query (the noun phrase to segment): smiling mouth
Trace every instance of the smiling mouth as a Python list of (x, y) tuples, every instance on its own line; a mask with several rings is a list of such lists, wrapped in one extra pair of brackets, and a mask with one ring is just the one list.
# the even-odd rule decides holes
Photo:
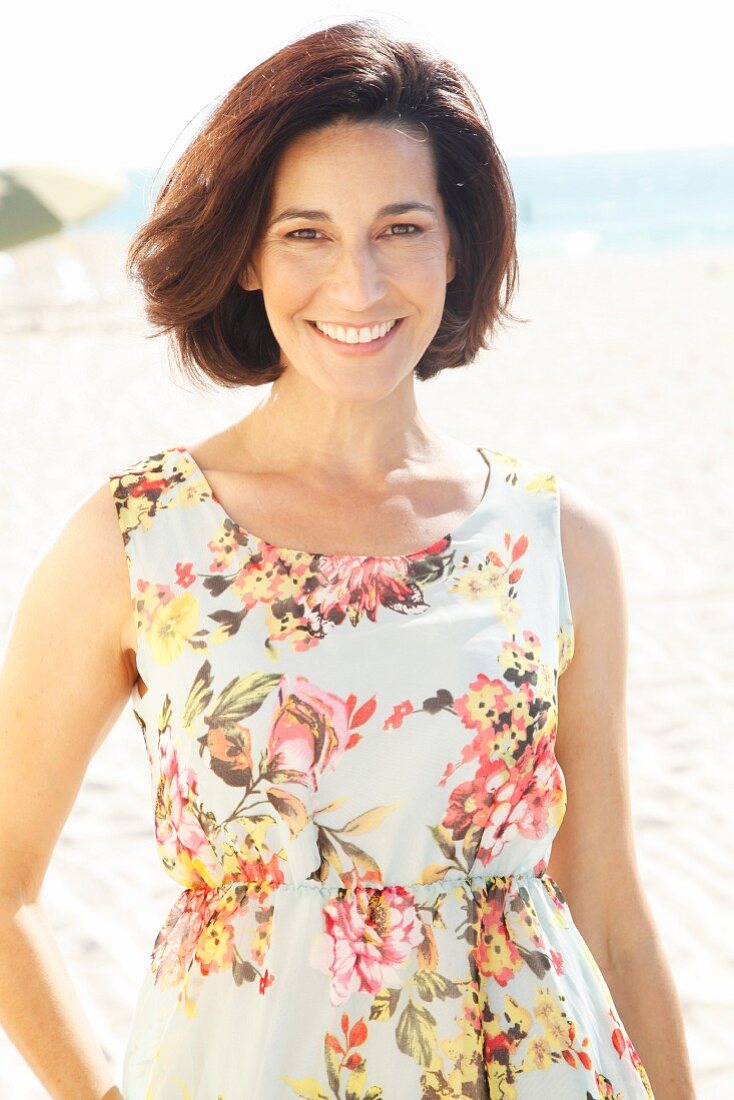
[[(318, 335), (336, 345), (345, 348), (361, 348), (368, 349), (380, 346), (389, 340), (392, 335), (400, 326), (404, 318), (400, 317), (395, 319), (386, 333), (369, 340), (340, 340), (335, 335), (330, 335), (317, 325), (315, 321), (309, 320), (307, 323)], [(369, 328), (373, 329), (379, 326), (345, 326), (329, 325), (332, 330), (340, 328), (344, 331), (348, 328)]]

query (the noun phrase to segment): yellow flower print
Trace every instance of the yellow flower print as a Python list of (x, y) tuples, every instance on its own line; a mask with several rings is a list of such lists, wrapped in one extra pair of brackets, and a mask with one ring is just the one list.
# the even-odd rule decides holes
[(188, 479), (183, 482), (172, 496), (170, 502), (169, 507), (181, 507), (185, 508), (190, 507), (206, 499), (207, 495), (207, 484), (200, 478), (195, 479)]
[(525, 483), (524, 488), (525, 492), (549, 492), (551, 493), (556, 491), (556, 473), (543, 471), (538, 473), (532, 478)]
[(233, 954), (234, 929), (230, 923), (220, 918), (209, 922), (198, 941), (196, 955), (203, 973), (207, 974), (211, 970), (218, 970), (228, 965), (231, 961)]
[(560, 1008), (557, 1001), (549, 990), (544, 991), (539, 988), (536, 992), (536, 997), (534, 1009), (535, 1015), (544, 1025), (549, 1024), (561, 1014)]
[(561, 626), (558, 635), (559, 665), (559, 675), (562, 674), (570, 663), (574, 653), (574, 634), (572, 626), (569, 622)]
[(461, 717), (467, 728), (492, 730), (499, 721), (499, 716), (510, 709), (510, 702), (514, 697), (514, 693), (502, 679), (490, 679), (485, 675), (480, 675), (470, 684), (469, 689), (461, 699)]
[(503, 570), (484, 568), (480, 567), (469, 569), (460, 574), (455, 573), (450, 586), (450, 591), (458, 593), (471, 601), (486, 599), (495, 592), (506, 587), (506, 578)]
[(149, 499), (144, 496), (136, 496), (128, 493), (119, 507), (119, 521), (124, 531), (132, 531), (138, 528), (145, 531), (152, 526), (154, 516), (150, 515), (151, 504)]
[(243, 537), (229, 518), (225, 518), (215, 530), (212, 538), (208, 541), (207, 546), (212, 555), (212, 559), (208, 569), (212, 573), (224, 573), (229, 569), (235, 556), (243, 544)]
[(237, 877), (241, 872), (241, 864), (243, 860), (266, 859), (270, 857), (271, 853), (266, 844), (265, 839), (266, 834), (275, 822), (274, 818), (268, 814), (263, 814), (255, 821), (245, 818), (238, 819), (238, 824), (242, 826), (244, 831), (242, 837), (236, 840), (229, 838), (220, 855), (222, 866), (227, 876)]
[(524, 566), (516, 564), (525, 554), (529, 544), (528, 538), (524, 533), (513, 541), (511, 531), (505, 531), (503, 541), (504, 550), (490, 549), (481, 560), (471, 567), (469, 555), (464, 557), (461, 570), (455, 569), (449, 589), (473, 601), (490, 598), (496, 614), (507, 627), (516, 622), (519, 614), (517, 595), (517, 587), (523, 573)]
[(530, 1032), (532, 1024), (532, 1014), (516, 1001), (510, 994), (506, 994), (505, 1001), (504, 1014), (509, 1025), (508, 1030), (516, 1030), (526, 1035)]
[(539, 1070), (544, 1071), (549, 1069), (553, 1063), (551, 1048), (545, 1036), (538, 1036), (528, 1040), (528, 1046), (526, 1056), (522, 1067), (523, 1071), (532, 1070)]
[[(490, 1086), (490, 1096), (496, 1096), (505, 1100), (517, 1100), (518, 1093), (515, 1083), (509, 1079), (510, 1069), (498, 1060), (492, 1060), (486, 1068)], [(463, 1093), (457, 1092), (457, 1096), (461, 1097)]]
[(195, 633), (199, 624), (200, 608), (198, 599), (190, 592), (185, 592), (164, 603), (160, 604), (155, 613), (149, 630), (148, 641), (154, 660), (161, 665), (168, 665), (183, 651), (189, 638)]
[[(552, 666), (543, 662), (539, 662), (536, 667), (536, 681), (534, 687), (534, 693), (536, 697), (545, 700), (550, 700), (553, 705), (555, 692), (555, 672)], [(551, 710), (556, 710), (553, 706), (547, 711), (546, 722), (546, 727), (550, 720)], [(554, 712), (553, 718), (557, 717)]]
[(569, 1023), (558, 1002), (550, 990), (543, 991), (539, 989), (537, 993), (534, 1011), (543, 1028), (543, 1035), (552, 1050), (557, 1051), (564, 1050), (573, 1045), (573, 1040)]
[(273, 556), (264, 558), (259, 564), (250, 561), (240, 569), (231, 589), (241, 600), (244, 606), (250, 607), (258, 603), (265, 604), (266, 612), (274, 601), (286, 605), (290, 602), (297, 604), (303, 602), (305, 595), (305, 577), (308, 572), (305, 562), (287, 571)]
[(175, 880), (184, 884), (188, 887), (203, 881), (207, 885), (213, 887), (219, 886), (222, 876), (220, 871), (214, 869), (198, 856), (193, 856), (183, 847), (177, 855), (173, 875)]
[(560, 1014), (554, 1019), (543, 1023), (544, 1035), (553, 1049), (557, 1051), (562, 1051), (567, 1049), (571, 1046), (573, 1041), (568, 1023)]
[(494, 610), (499, 620), (514, 632), (517, 628), (517, 624), (520, 611), (516, 597), (512, 596), (506, 591), (496, 592), (494, 600)]
[(477, 1041), (475, 1028), (471, 1021), (463, 1017), (457, 1017), (456, 1021), (459, 1026), (459, 1031), (455, 1036), (441, 1039), (439, 1044), (446, 1057), (453, 1063), (457, 1063), (464, 1054), (471, 1054), (476, 1048)]

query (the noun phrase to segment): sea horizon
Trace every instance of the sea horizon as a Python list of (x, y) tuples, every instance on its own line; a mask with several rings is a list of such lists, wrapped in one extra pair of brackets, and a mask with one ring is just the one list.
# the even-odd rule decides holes
[[(518, 252), (526, 257), (625, 253), (654, 254), (683, 249), (707, 249), (734, 246), (734, 146), (712, 148), (506, 157), (506, 162), (516, 199)], [(103, 230), (117, 230), (131, 234), (145, 219), (165, 178), (165, 171), (136, 169), (123, 171), (129, 185), (117, 203), (79, 225), (67, 227), (66, 232), (75, 233)]]

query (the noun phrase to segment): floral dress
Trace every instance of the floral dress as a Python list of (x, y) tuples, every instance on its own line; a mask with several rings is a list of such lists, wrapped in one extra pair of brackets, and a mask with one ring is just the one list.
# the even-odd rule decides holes
[(230, 518), (187, 448), (176, 444), (109, 476), (129, 569), (141, 681), (130, 699), (150, 763), (155, 844), (163, 867), (182, 889), (156, 937), (139, 991), (123, 1063), (124, 1100), (438, 1100), (630, 1100), (653, 1097), (647, 1075), (613, 1002), (610, 991), (546, 865), (566, 808), (565, 780), (554, 754), (558, 679), (573, 657), (574, 633), (561, 549), (558, 486), (554, 474), (496, 450), (480, 448), (490, 472), (482, 503), (454, 531), (417, 553), (381, 557), (323, 553), (273, 546)]

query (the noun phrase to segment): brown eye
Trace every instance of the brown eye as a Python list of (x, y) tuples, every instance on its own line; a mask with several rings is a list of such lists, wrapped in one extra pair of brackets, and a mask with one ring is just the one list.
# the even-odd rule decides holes
[(395, 223), (388, 228), (392, 229), (405, 230), (410, 229), (415, 230), (415, 233), (399, 233), (397, 234), (393, 233), (389, 235), (403, 236), (416, 235), (422, 233), (422, 228), (416, 225), (409, 223)]
[[(388, 227), (389, 230), (396, 230), (399, 232), (387, 232), (387, 236), (412, 236), (420, 234), (424, 231), (421, 227), (411, 223), (395, 223)], [(286, 239), (301, 240), (314, 240), (319, 239), (315, 236), (300, 236), (300, 234), (317, 234), (320, 232), (312, 228), (302, 228), (297, 230), (291, 231), (285, 235)]]
[(298, 237), (297, 234), (302, 233), (317, 233), (318, 231), (314, 229), (310, 228), (294, 230), (286, 234), (286, 238), (297, 239), (304, 239), (309, 240), (316, 239), (311, 237), (305, 238)]

